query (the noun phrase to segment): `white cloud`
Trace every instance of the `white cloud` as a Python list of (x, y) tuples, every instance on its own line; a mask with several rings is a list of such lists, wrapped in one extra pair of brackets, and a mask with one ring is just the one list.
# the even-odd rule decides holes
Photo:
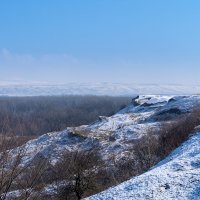
[(96, 59), (80, 58), (67, 54), (44, 54), (39, 56), (28, 54), (21, 54), (12, 52), (6, 49), (0, 49), (0, 80), (15, 80), (47, 82), (61, 83), (74, 82), (109, 82), (113, 83), (117, 82), (126, 83), (168, 83), (174, 83), (193, 84), (200, 83), (199, 78), (200, 68), (193, 66), (194, 71), (190, 69), (186, 63), (185, 66), (177, 63), (172, 64), (156, 62), (152, 64), (151, 62), (147, 63), (144, 61), (137, 62), (133, 59), (126, 59), (116, 58), (116, 60), (107, 58), (108, 59)]
[(20, 54), (14, 53), (6, 49), (2, 49), (1, 51), (0, 49), (0, 78), (3, 79), (13, 79), (36, 80), (45, 80), (49, 81), (50, 80), (57, 79), (58, 81), (59, 76), (63, 77), (62, 76), (63, 73), (76, 71), (76, 70), (80, 65), (79, 60), (70, 55), (64, 54), (46, 54), (39, 56), (34, 56), (30, 54)]
[(55, 67), (63, 66), (68, 66), (73, 64), (74, 65), (78, 64), (78, 60), (71, 56), (66, 54), (46, 54), (39, 56), (34, 56), (30, 54), (19, 54), (13, 53), (10, 51), (6, 49), (2, 49), (0, 52), (0, 57), (1, 61), (5, 67), (8, 67), (12, 65), (14, 67), (19, 68), (23, 66), (30, 67), (47, 67), (47, 66), (50, 67), (57, 66)]
[(113, 73), (118, 71), (113, 69), (120, 69), (116, 62), (91, 59), (81, 58), (77, 58), (71, 55), (65, 54), (44, 54), (39, 56), (35, 56), (30, 54), (22, 54), (14, 53), (6, 49), (2, 49), (0, 52), (0, 79), (7, 80), (11, 80), (16, 79), (23, 80), (53, 82), (95, 82), (110, 81), (114, 79), (119, 80), (121, 73)]

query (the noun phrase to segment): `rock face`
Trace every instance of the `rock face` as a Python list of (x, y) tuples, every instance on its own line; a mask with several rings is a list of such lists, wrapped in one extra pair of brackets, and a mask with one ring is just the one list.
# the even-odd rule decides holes
[(200, 133), (198, 133), (192, 137), (181, 146), (165, 159), (159, 163), (149, 171), (137, 177), (131, 179), (115, 187), (109, 189), (101, 193), (85, 199), (86, 200), (142, 200), (146, 199), (159, 200), (200, 200)]
[[(137, 96), (134, 100), (137, 104), (131, 104), (114, 115), (110, 117), (101, 117), (95, 122), (91, 124), (78, 127), (72, 127), (60, 132), (47, 133), (34, 140), (29, 141), (23, 146), (27, 151), (26, 155), (23, 160), (24, 165), (28, 163), (39, 155), (41, 155), (50, 159), (52, 163), (56, 163), (62, 153), (67, 150), (72, 151), (79, 149), (87, 150), (97, 146), (101, 149), (103, 157), (108, 160), (112, 157), (119, 159), (125, 155), (124, 153), (128, 149), (132, 142), (137, 140), (146, 134), (147, 134), (149, 129), (157, 129), (159, 124), (165, 122), (168, 120), (173, 120), (175, 117), (190, 111), (196, 103), (200, 103), (200, 96), (161, 96), (149, 95), (147, 96)], [(15, 151), (13, 150), (13, 155)]]
[(135, 100), (139, 99), (139, 96), (137, 96), (133, 98), (132, 101), (133, 106), (138, 106), (140, 104)]

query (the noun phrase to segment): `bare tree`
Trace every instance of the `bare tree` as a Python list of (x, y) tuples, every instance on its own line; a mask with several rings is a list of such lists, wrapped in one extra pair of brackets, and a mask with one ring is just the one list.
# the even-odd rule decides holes
[(60, 187), (58, 187), (59, 198), (63, 200), (74, 199), (80, 200), (84, 195), (91, 193), (95, 190), (97, 186), (96, 175), (98, 170), (97, 167), (100, 163), (101, 161), (99, 153), (95, 150), (85, 152), (83, 151), (78, 151), (71, 153), (65, 153), (62, 158), (60, 162), (57, 164), (56, 168), (59, 172), (57, 173), (58, 177), (58, 180), (65, 180), (64, 185)]
[[(26, 149), (22, 147), (18, 147), (13, 150), (9, 148), (14, 145), (9, 141), (11, 140), (6, 137), (7, 136), (1, 136), (0, 147), (0, 200), (12, 199), (16, 199), (19, 197), (20, 200), (25, 200), (30, 199), (31, 196), (40, 182), (41, 185), (42, 181), (42, 177), (46, 169), (46, 165), (47, 161), (44, 159), (40, 160), (36, 163), (30, 163), (26, 165), (23, 164), (23, 159), (26, 154)], [(36, 197), (32, 198), (31, 199), (36, 199), (34, 198)], [(13, 192), (16, 191), (18, 192)]]

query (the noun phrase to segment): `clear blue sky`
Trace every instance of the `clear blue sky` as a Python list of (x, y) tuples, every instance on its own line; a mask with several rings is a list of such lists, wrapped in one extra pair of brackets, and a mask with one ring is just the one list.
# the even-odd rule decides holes
[(0, 2), (0, 80), (11, 80), (16, 79), (30, 81), (67, 82), (91, 82), (156, 83), (182, 83), (186, 84), (193, 83), (200, 83), (200, 0), (194, 0), (81, 0), (5, 0)]

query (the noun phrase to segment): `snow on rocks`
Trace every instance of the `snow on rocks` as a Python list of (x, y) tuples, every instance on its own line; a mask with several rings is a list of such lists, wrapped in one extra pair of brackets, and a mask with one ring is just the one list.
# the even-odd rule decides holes
[(156, 95), (143, 95), (139, 96), (139, 98), (135, 100), (139, 105), (141, 105), (145, 103), (151, 105), (159, 103), (163, 103), (168, 102), (168, 100), (172, 98), (174, 96), (170, 96)]

